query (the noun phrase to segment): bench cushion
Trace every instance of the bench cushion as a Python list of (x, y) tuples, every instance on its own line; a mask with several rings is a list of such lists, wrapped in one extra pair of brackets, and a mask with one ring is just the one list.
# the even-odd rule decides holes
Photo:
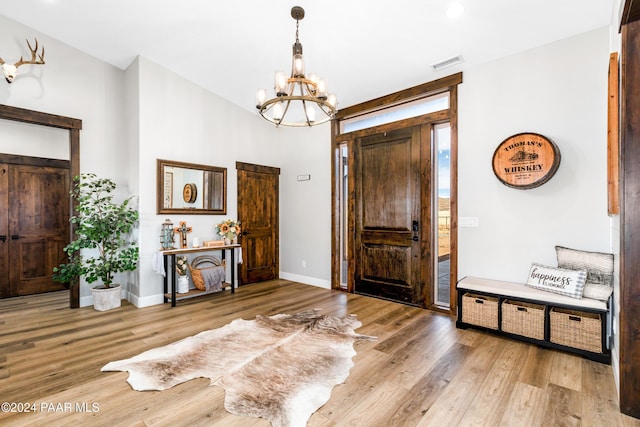
[(523, 284), (468, 276), (458, 281), (457, 288), (461, 289), (488, 293), (510, 297), (520, 298), (553, 305), (560, 305), (578, 308), (594, 309), (604, 311), (608, 310), (607, 302), (588, 298), (577, 299), (528, 287)]

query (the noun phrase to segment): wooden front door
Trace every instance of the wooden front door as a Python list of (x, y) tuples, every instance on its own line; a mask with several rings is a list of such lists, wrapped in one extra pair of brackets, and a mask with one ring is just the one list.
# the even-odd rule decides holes
[[(430, 273), (429, 244), (429, 188), (428, 162), (429, 132), (423, 132), (428, 126), (414, 126), (408, 128), (365, 136), (355, 140), (354, 166), (355, 194), (354, 206), (355, 220), (355, 243), (354, 247), (355, 267), (354, 288), (355, 292), (422, 306), (429, 304), (429, 293), (424, 284)], [(420, 179), (423, 173), (426, 179)]]
[(279, 278), (279, 176), (280, 172), (279, 168), (255, 165), (237, 162), (237, 194), (238, 218), (241, 222), (242, 234), (240, 241), (243, 252), (243, 263), (239, 265), (239, 276), (241, 285)]
[(49, 166), (17, 165), (2, 163), (0, 167), (0, 198), (3, 202), (0, 206), (0, 297), (8, 297), (26, 295), (66, 289), (65, 285), (51, 281), (52, 268), (67, 260), (63, 249), (69, 241), (69, 169)]

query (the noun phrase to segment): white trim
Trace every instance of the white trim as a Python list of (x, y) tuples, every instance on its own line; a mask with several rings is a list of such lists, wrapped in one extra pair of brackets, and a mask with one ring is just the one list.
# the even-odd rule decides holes
[(611, 367), (613, 376), (617, 391), (618, 397), (620, 400), (620, 381), (619, 355), (617, 350), (615, 347), (611, 349)]
[(138, 308), (146, 307), (156, 305), (164, 304), (164, 294), (160, 294), (144, 297), (140, 297), (134, 294), (129, 293), (127, 300)]
[(307, 276), (298, 275), (292, 273), (282, 272), (282, 270), (279, 274), (279, 279), (289, 280), (305, 284), (307, 284), (327, 289), (331, 289), (331, 281)]

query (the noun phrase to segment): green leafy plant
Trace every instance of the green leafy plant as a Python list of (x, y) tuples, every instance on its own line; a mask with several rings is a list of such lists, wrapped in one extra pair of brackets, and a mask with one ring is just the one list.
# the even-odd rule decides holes
[[(64, 249), (69, 261), (53, 269), (53, 280), (60, 282), (74, 284), (80, 276), (90, 283), (100, 280), (108, 289), (113, 283), (114, 274), (137, 269), (139, 250), (135, 242), (130, 241), (130, 233), (136, 225), (139, 217), (138, 211), (130, 206), (133, 195), (120, 203), (113, 202), (113, 193), (116, 188), (115, 182), (109, 179), (99, 178), (94, 174), (88, 173), (75, 178), (71, 196), (77, 201), (76, 214), (69, 221), (76, 225), (76, 239), (69, 243)], [(98, 251), (96, 256), (87, 255), (88, 250)]]

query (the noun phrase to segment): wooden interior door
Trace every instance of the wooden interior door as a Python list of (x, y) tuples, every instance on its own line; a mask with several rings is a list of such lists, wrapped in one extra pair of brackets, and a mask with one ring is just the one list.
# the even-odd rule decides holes
[(8, 196), (10, 203), (3, 205), (0, 211), (8, 211), (8, 216), (0, 212), (0, 219), (8, 217), (8, 254), (0, 264), (5, 266), (8, 259), (9, 287), (2, 290), (2, 296), (20, 296), (65, 289), (65, 285), (51, 281), (52, 268), (67, 260), (63, 249), (69, 241), (69, 168), (46, 167), (29, 165), (4, 165), (8, 172)]
[[(424, 188), (421, 178), (423, 160), (420, 153), (430, 151), (421, 149), (424, 143), (429, 148), (429, 132), (423, 138), (421, 125), (362, 137), (355, 140), (354, 169), (355, 201), (354, 288), (355, 292), (416, 305), (428, 305), (429, 293), (424, 281), (429, 278), (430, 264), (428, 247), (430, 243), (429, 222), (430, 197), (423, 197)], [(428, 175), (424, 185), (428, 185)]]
[[(53, 160), (41, 159), (37, 162), (33, 163), (34, 158), (27, 158), (27, 164), (31, 164), (39, 166), (51, 166), (64, 168), (70, 171), (69, 180), (76, 176), (80, 175), (80, 131), (82, 128), (82, 120), (69, 117), (62, 116), (36, 111), (0, 104), (0, 120), (6, 120), (19, 122), (33, 125), (65, 129), (69, 131), (69, 156), (68, 160)], [(80, 297), (79, 286), (72, 286), (69, 293), (70, 303), (70, 308), (78, 308), (80, 305)], [(15, 159), (24, 160), (21, 156), (4, 154), (0, 153), (0, 163), (14, 163)], [(0, 211), (8, 206), (8, 202), (0, 205)], [(44, 164), (40, 164), (40, 160), (44, 160)], [(0, 223), (2, 220), (2, 214), (0, 214)], [(0, 266), (0, 275), (2, 275), (2, 269)], [(0, 256), (2, 256), (2, 251), (0, 248)], [(0, 202), (3, 198), (0, 194)], [(6, 263), (8, 258), (4, 257)], [(69, 186), (73, 184), (69, 181)]]
[(276, 168), (236, 162), (237, 172), (238, 218), (241, 222), (242, 234), (240, 241), (243, 252), (243, 263), (239, 265), (239, 277), (241, 285), (279, 278), (279, 179), (280, 169)]

